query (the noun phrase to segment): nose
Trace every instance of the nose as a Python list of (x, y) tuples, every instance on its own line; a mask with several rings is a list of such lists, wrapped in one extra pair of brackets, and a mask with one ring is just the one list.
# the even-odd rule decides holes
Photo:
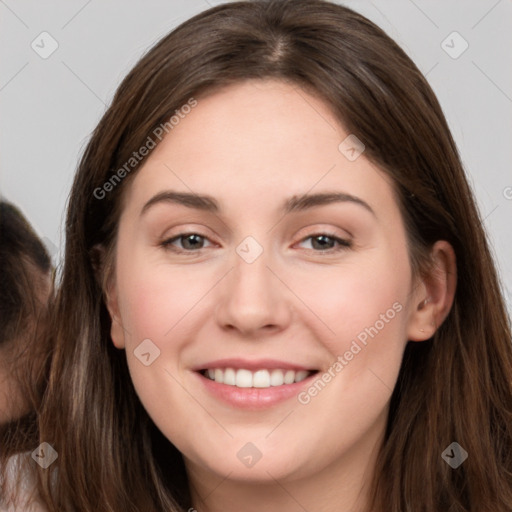
[(254, 261), (249, 263), (237, 254), (234, 258), (234, 268), (226, 277), (217, 291), (218, 305), (216, 309), (216, 321), (223, 330), (237, 331), (245, 337), (260, 337), (264, 334), (279, 332), (286, 329), (290, 321), (291, 315), (291, 294), (279, 272), (272, 268), (269, 264), (273, 266), (265, 251)]

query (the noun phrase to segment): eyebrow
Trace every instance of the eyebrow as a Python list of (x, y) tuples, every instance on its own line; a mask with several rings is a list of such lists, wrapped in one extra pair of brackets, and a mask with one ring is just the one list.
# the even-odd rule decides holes
[[(284, 214), (308, 210), (314, 207), (326, 205), (334, 203), (353, 203), (361, 206), (371, 213), (376, 216), (375, 212), (368, 203), (361, 199), (350, 194), (339, 192), (326, 192), (328, 193), (305, 194), (299, 196), (295, 195), (287, 199), (284, 203), (282, 209)], [(145, 213), (153, 206), (160, 203), (171, 203), (181, 205), (190, 208), (213, 213), (219, 213), (221, 209), (216, 199), (210, 196), (183, 192), (177, 192), (168, 190), (160, 192), (147, 201), (143, 207), (140, 214), (141, 216)]]

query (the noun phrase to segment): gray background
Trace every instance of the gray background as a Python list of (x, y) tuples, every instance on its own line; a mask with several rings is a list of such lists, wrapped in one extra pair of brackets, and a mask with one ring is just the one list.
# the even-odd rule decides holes
[[(178, 24), (200, 11), (224, 2), (211, 0), (173, 1), (70, 0), (64, 1), (0, 0), (0, 193), (21, 208), (50, 249), (57, 264), (62, 255), (65, 206), (76, 166), (90, 134), (104, 112), (121, 80), (146, 50)], [(509, 307), (512, 313), (512, 242), (510, 234), (512, 215), (512, 70), (508, 56), (512, 47), (512, 0), (449, 0), (444, 2), (420, 0), (356, 0), (340, 2), (362, 13), (380, 26), (401, 45), (427, 77), (443, 107), (477, 198), (496, 256)], [(44, 59), (40, 54), (50, 50), (53, 44), (59, 47)]]

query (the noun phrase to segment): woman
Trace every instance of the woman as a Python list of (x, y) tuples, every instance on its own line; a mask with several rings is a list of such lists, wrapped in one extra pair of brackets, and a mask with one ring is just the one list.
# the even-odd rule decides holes
[[(2, 200), (0, 204), (0, 398), (0, 458), (3, 464), (8, 464), (10, 477), (1, 479), (0, 510), (16, 485), (16, 480), (13, 476), (25, 463), (23, 454), (37, 442), (37, 433), (34, 428), (37, 410), (45, 387), (46, 361), (49, 351), (45, 335), (47, 324), (47, 304), (53, 288), (51, 260), (46, 249), (20, 210), (9, 202)], [(29, 490), (29, 482), (21, 481), (19, 492), (26, 494)]]
[(67, 217), (65, 265), (54, 313), (56, 346), (40, 422), (40, 442), (49, 442), (59, 457), (40, 473), (40, 494), (49, 510), (169, 510), (468, 511), (504, 511), (512, 509), (512, 451), (511, 334), (495, 270), (481, 222), (453, 140), (437, 100), (419, 70), (393, 41), (371, 22), (347, 8), (319, 0), (267, 1), (221, 4), (183, 23), (146, 54), (125, 79), (84, 152), (72, 190)]

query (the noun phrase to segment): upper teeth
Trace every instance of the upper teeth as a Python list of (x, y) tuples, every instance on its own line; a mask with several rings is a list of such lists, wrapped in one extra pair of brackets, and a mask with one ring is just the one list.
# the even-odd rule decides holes
[(224, 369), (217, 368), (206, 370), (205, 375), (218, 383), (245, 388), (253, 387), (258, 388), (267, 388), (271, 386), (279, 386), (285, 384), (290, 384), (301, 381), (308, 377), (312, 372), (304, 370), (297, 371), (276, 369), (268, 370), (264, 369), (253, 372), (246, 369), (240, 369), (226, 368)]

